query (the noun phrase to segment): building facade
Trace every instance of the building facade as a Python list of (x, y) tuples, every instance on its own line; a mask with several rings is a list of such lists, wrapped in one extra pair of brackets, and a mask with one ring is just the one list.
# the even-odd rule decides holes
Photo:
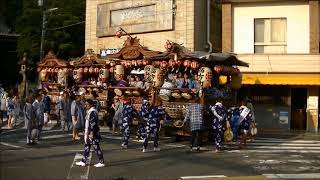
[(261, 128), (280, 130), (305, 130), (314, 132), (318, 132), (319, 126), (319, 98), (320, 76), (320, 56), (319, 52), (320, 32), (320, 6), (318, 0), (222, 0), (222, 51), (237, 53), (238, 58), (250, 64), (250, 68), (239, 68), (243, 73), (242, 81), (243, 85), (239, 93), (240, 98), (247, 96), (251, 97), (255, 106), (256, 120)]
[[(118, 28), (120, 27), (133, 36), (137, 36), (140, 40), (140, 44), (152, 50), (159, 51), (165, 51), (164, 47), (166, 40), (170, 40), (182, 44), (190, 50), (217, 51), (221, 50), (220, 41), (221, 27), (214, 25), (214, 18), (218, 18), (221, 13), (221, 9), (215, 8), (215, 3), (211, 3), (211, 0), (204, 1), (192, 0), (103, 0), (91, 0), (86, 2), (86, 32), (85, 43), (86, 49), (92, 48), (97, 53), (103, 49), (116, 49), (121, 48), (126, 37), (116, 38), (115, 34)], [(206, 19), (209, 12), (211, 19)], [(210, 11), (206, 11), (209, 3)], [(211, 22), (209, 27), (207, 21)], [(211, 43), (211, 48), (209, 43)]]

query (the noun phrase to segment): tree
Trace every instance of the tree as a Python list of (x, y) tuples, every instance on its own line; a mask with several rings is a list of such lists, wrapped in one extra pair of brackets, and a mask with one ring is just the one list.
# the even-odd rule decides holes
[[(85, 0), (47, 0), (46, 8), (58, 7), (56, 11), (47, 13), (46, 32), (44, 39), (44, 49), (45, 55), (49, 50), (53, 50), (58, 57), (62, 59), (67, 59), (74, 57), (81, 56), (84, 51), (84, 23), (71, 26), (70, 25), (81, 22), (84, 22), (85, 16)], [(42, 25), (42, 19), (43, 11), (38, 5), (38, 0), (22, 0), (22, 14), (17, 18), (16, 29), (17, 33), (20, 34), (17, 49), (19, 58), (21, 58), (24, 52), (28, 53), (29, 58), (34, 63), (39, 61), (41, 31)]]

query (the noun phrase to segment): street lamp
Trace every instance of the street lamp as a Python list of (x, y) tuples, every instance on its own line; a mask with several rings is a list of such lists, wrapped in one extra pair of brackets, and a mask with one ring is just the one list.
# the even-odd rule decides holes
[(40, 45), (40, 62), (42, 59), (44, 54), (43, 49), (44, 38), (45, 34), (46, 28), (47, 13), (49, 13), (58, 9), (59, 8), (54, 8), (46, 9), (45, 4), (46, 6), (46, 2), (43, 2), (46, 0), (38, 0), (38, 5), (42, 7), (43, 11), (42, 26), (41, 40)]

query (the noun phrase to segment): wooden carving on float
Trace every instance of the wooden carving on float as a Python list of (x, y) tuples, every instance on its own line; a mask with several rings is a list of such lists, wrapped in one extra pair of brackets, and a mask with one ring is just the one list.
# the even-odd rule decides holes
[(127, 37), (127, 40), (124, 42), (123, 47), (118, 53), (114, 54), (108, 54), (107, 57), (110, 58), (118, 59), (123, 60), (140, 60), (144, 58), (145, 57), (154, 56), (160, 53), (161, 52), (148, 50), (145, 46), (144, 48), (139, 42), (141, 40), (136, 37)]
[(93, 49), (87, 49), (87, 50), (83, 56), (78, 60), (77, 60), (70, 62), (72, 65), (77, 66), (83, 66), (100, 65), (105, 65), (106, 63), (106, 61), (99, 59), (95, 53), (94, 53)]
[(62, 60), (58, 59), (52, 51), (49, 51), (47, 55), (42, 60), (38, 65), (38, 67), (42, 68), (45, 67), (49, 67), (56, 68), (65, 67), (67, 66), (67, 62), (66, 62)]

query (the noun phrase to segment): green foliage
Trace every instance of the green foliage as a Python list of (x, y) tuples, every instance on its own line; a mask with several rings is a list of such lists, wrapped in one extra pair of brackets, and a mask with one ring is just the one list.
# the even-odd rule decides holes
[[(85, 17), (85, 0), (46, 0), (47, 4), (46, 5), (47, 9), (54, 8), (58, 8), (57, 10), (47, 13), (46, 31), (44, 39), (44, 50), (45, 54), (51, 49), (60, 59), (68, 59), (72, 57), (77, 57), (82, 55), (84, 51), (84, 44), (85, 28), (84, 23), (72, 26), (68, 26), (70, 25), (84, 21)], [(17, 49), (19, 58), (21, 58), (24, 52), (27, 52), (30, 59), (35, 62), (39, 62), (42, 21), (43, 9), (37, 5), (38, 0), (22, 0), (22, 8), (20, 16), (18, 16), (15, 27), (16, 31), (20, 36), (18, 40), (18, 45)], [(20, 0), (12, 0), (16, 2)]]

